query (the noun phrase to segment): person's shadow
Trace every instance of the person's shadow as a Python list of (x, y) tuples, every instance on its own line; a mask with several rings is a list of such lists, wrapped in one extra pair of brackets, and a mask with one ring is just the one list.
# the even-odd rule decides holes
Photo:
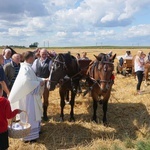
[(43, 126), (42, 127), (42, 133), (40, 136), (40, 140), (39, 138), (38, 143), (40, 143), (44, 145), (48, 150), (63, 149), (68, 149), (73, 148), (80, 145), (86, 146), (95, 139), (101, 138), (105, 137), (106, 138), (109, 133), (110, 136), (110, 134), (114, 135), (108, 131), (96, 130), (87, 128), (82, 125), (85, 123), (79, 124), (71, 123), (67, 123), (63, 122), (65, 123), (48, 123)]

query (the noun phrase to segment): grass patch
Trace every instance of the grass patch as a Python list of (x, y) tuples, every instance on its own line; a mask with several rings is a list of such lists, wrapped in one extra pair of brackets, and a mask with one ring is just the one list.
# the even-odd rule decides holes
[(139, 141), (136, 146), (137, 148), (135, 149), (140, 150), (150, 150), (150, 140), (146, 141)]
[(128, 137), (125, 141), (125, 147), (128, 148), (134, 148), (135, 146), (135, 145), (131, 139), (129, 138)]
[(122, 148), (118, 145), (114, 144), (113, 148), (111, 149), (114, 150), (122, 150)]

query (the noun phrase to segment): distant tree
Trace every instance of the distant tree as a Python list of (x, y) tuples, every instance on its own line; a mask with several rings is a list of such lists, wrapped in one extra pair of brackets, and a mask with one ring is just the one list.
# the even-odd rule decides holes
[(37, 42), (32, 43), (34, 44), (29, 45), (30, 48), (37, 48), (39, 43)]

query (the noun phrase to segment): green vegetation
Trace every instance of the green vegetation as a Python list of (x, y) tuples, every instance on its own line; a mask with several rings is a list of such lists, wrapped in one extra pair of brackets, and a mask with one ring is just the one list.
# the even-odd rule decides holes
[(129, 138), (128, 137), (125, 141), (125, 147), (128, 148), (134, 148), (135, 146), (135, 145), (131, 139)]
[(34, 44), (29, 45), (30, 48), (37, 48), (39, 43), (37, 42), (32, 43)]
[(150, 47), (150, 46), (78, 46), (80, 47), (77, 46), (75, 47), (47, 47), (45, 48), (59, 49), (149, 49)]
[(139, 141), (136, 146), (137, 148), (135, 149), (140, 150), (150, 150), (150, 140), (146, 141)]
[[(57, 49), (150, 49), (150, 46), (77, 46), (73, 47), (46, 47), (44, 48)], [(25, 48), (27, 47), (23, 46), (10, 45), (10, 47), (17, 48)], [(0, 48), (3, 48), (5, 46), (0, 46)], [(33, 42), (32, 46), (34, 44)]]

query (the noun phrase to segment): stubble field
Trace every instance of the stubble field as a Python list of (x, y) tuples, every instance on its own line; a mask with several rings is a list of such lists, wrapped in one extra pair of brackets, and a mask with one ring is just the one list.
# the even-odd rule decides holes
[[(142, 90), (144, 90), (143, 95), (136, 95), (136, 84), (137, 82), (133, 76), (125, 77), (115, 72), (115, 78), (115, 85), (114, 83), (108, 106), (108, 111), (107, 116), (109, 123), (108, 127), (103, 126), (102, 121), (102, 106), (99, 104), (97, 113), (98, 115), (98, 124), (92, 123), (91, 118), (93, 110), (92, 109), (92, 100), (89, 94), (84, 97), (81, 95), (76, 97), (74, 110), (75, 112), (75, 117), (76, 121), (73, 123), (69, 123), (70, 106), (66, 105), (64, 110), (65, 116), (65, 122), (61, 123), (59, 122), (60, 106), (60, 100), (58, 91), (58, 87), (55, 91), (50, 92), (48, 114), (49, 118), (49, 122), (42, 122), (42, 128), (41, 126), (42, 133), (40, 137), (36, 143), (28, 144), (23, 143), (23, 141), (9, 138), (10, 146), (9, 150), (54, 150), (58, 149), (85, 150), (115, 150), (138, 149), (149, 141), (150, 131), (150, 86), (145, 87), (143, 82), (142, 85)], [(95, 59), (93, 54), (97, 55), (101, 52), (107, 53), (110, 49), (55, 49), (57, 53), (70, 51), (73, 56), (78, 52), (80, 53), (86, 51), (89, 58), (93, 60)], [(123, 55), (127, 49), (112, 49), (112, 51), (118, 55)], [(137, 53), (138, 49), (131, 49), (132, 56)], [(149, 52), (149, 49), (142, 49), (146, 54)], [(26, 50), (21, 50), (21, 49), (15, 50), (20, 53)], [(116, 58), (115, 63), (116, 65), (117, 60)]]

